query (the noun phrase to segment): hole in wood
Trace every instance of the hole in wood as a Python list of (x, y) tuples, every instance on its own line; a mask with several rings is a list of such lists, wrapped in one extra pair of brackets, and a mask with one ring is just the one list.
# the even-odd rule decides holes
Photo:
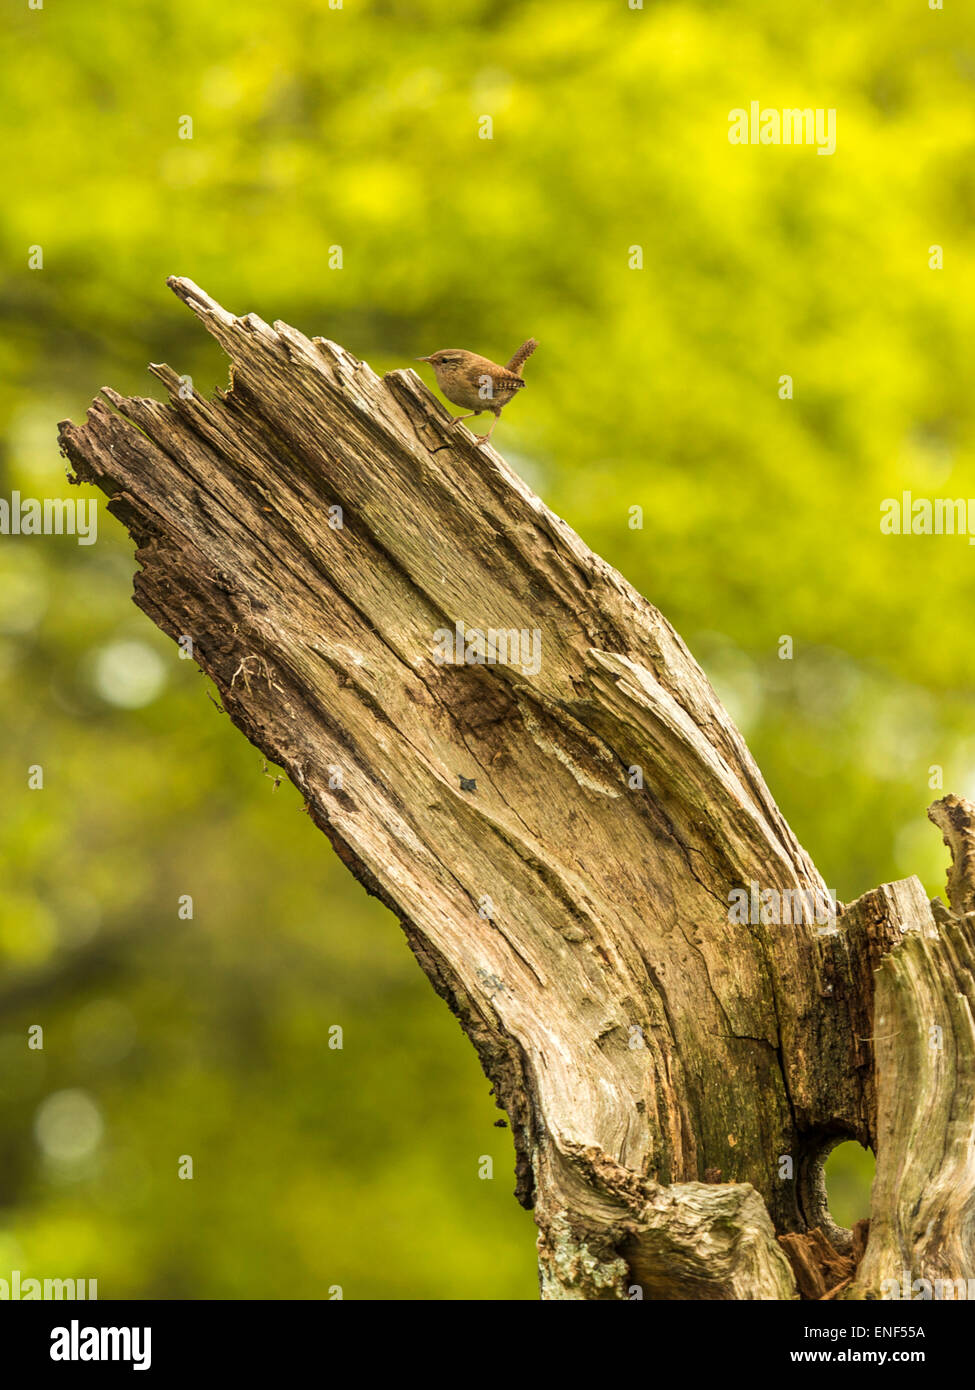
[(825, 1162), (825, 1179), (829, 1212), (838, 1227), (851, 1230), (857, 1221), (870, 1216), (870, 1196), (876, 1165), (874, 1154), (855, 1141), (840, 1142), (832, 1151)]

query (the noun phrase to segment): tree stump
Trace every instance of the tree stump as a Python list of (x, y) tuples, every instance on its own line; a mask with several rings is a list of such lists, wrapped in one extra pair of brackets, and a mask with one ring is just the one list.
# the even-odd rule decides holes
[[(151, 367), (170, 392), (168, 405), (103, 390), (83, 425), (61, 424), (60, 442), (78, 480), (100, 487), (136, 542), (135, 602), (174, 639), (187, 639), (235, 724), (302, 791), (309, 813), (355, 876), (396, 914), (421, 965), (474, 1044), (515, 1137), (518, 1199), (535, 1210), (543, 1298), (788, 1299), (804, 1296), (882, 1297), (886, 1280), (973, 1278), (975, 807), (949, 796), (930, 810), (952, 852), (948, 907), (928, 901), (916, 877), (879, 887), (834, 908), (821, 877), (778, 810), (746, 746), (704, 675), (666, 619), (541, 502), (493, 450), (475, 447), (412, 370), (379, 376), (338, 344), (225, 311), (188, 279), (169, 284), (231, 357), (231, 389), (202, 400), (168, 366)], [(875, 1149), (878, 1164), (866, 1250), (832, 1222), (825, 1200), (823, 1159), (844, 1138)]]

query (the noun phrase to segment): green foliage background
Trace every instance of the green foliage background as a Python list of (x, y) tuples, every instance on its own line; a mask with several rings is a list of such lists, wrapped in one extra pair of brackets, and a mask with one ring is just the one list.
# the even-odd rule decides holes
[[(948, 790), (975, 796), (970, 627), (975, 559), (963, 538), (882, 536), (879, 503), (900, 493), (969, 497), (972, 487), (975, 173), (975, 27), (964, 5), (891, 0), (882, 7), (738, 0), (729, 5), (588, 0), (307, 0), (188, 4), (20, 1), (4, 17), (2, 284), (0, 495), (70, 495), (54, 440), (59, 418), (79, 419), (99, 386), (155, 395), (146, 362), (165, 360), (205, 390), (226, 383), (226, 361), (164, 284), (167, 273), (188, 274), (228, 307), (337, 339), (384, 371), (443, 346), (467, 346), (503, 360), (528, 333), (542, 341), (495, 442), (552, 506), (669, 616), (727, 700), (786, 815), (842, 900), (912, 871), (941, 892), (944, 852), (924, 814), (935, 764)], [(282, 785), (206, 697), (205, 681), (131, 605), (131, 544), (103, 510), (98, 544), (0, 537), (0, 953), (0, 1272), (98, 1277), (101, 1296), (322, 1297), (337, 1283), (348, 1297), (535, 1297), (533, 1224), (512, 1202), (512, 1151), (471, 1048), (414, 964), (393, 920), (362, 894)], [(749, 104), (837, 108), (837, 152), (728, 144), (728, 111)], [(79, 1143), (49, 1109), (63, 1091), (82, 1093)], [(26, 1027), (44, 1025), (44, 1051), (25, 1049)], [(176, 1181), (178, 1155), (194, 1156), (194, 1181)], [(27, 791), (29, 764), (44, 766), (44, 791)], [(328, 1049), (329, 1025), (343, 1025), (345, 1049)], [(477, 1177), (482, 1154), (494, 1156), (494, 1181)], [(193, 921), (176, 915), (182, 893), (194, 897)], [(27, 269), (31, 246), (43, 247), (43, 270)], [(843, 1217), (865, 1212), (863, 1183)], [(480, 116), (493, 117), (493, 140), (478, 139)], [(777, 395), (783, 373), (794, 378), (794, 400)], [(944, 246), (944, 269), (928, 268), (933, 244)]]

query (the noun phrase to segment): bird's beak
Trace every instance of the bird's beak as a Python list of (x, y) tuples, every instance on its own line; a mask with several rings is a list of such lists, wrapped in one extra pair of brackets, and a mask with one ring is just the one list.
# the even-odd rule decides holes
[(429, 356), (421, 356), (423, 357), (418, 357), (413, 360), (422, 361), (426, 362), (430, 360)]

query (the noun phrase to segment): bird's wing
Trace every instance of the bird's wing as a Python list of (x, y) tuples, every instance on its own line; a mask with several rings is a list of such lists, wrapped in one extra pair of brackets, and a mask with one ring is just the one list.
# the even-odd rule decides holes
[(524, 363), (536, 349), (539, 343), (533, 338), (528, 338), (515, 353), (507, 364), (507, 371), (513, 373), (519, 373)]
[(495, 368), (491, 374), (495, 391), (515, 391), (527, 385), (521, 376), (507, 368), (503, 369)]

